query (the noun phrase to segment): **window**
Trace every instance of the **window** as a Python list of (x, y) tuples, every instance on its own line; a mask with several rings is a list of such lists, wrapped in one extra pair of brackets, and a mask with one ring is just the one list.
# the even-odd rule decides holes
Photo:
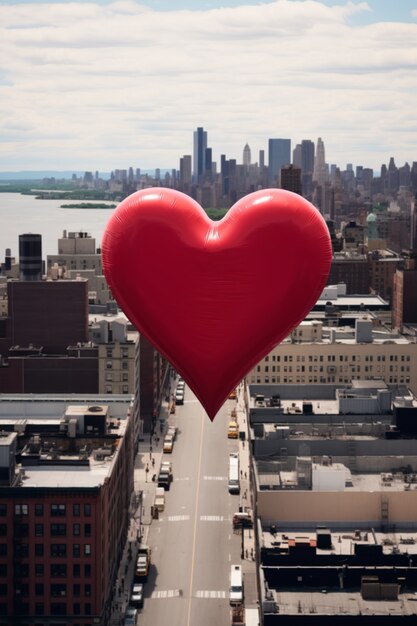
[(42, 516), (43, 514), (43, 504), (35, 504), (35, 516)]
[(66, 544), (51, 544), (51, 557), (66, 557), (67, 548)]
[(129, 393), (129, 386), (127, 385), (123, 385), (123, 393), (125, 394)]
[(7, 544), (0, 544), (0, 556), (6, 556), (7, 554)]
[(91, 516), (91, 504), (87, 503), (88, 504), (84, 504), (84, 515), (88, 517)]
[(7, 575), (7, 564), (3, 563), (1, 563), (0, 566), (0, 576), (2, 577), (6, 577)]
[(51, 504), (51, 516), (65, 516), (66, 514), (66, 505), (64, 504)]
[(80, 615), (81, 613), (81, 607), (80, 603), (74, 603), (73, 606), (73, 611), (74, 615)]
[(84, 595), (87, 596), (91, 596), (91, 584), (85, 584), (84, 587)]
[(15, 573), (17, 578), (21, 578), (28, 577), (29, 575), (29, 565), (27, 564), (21, 564), (17, 563), (19, 564), (15, 564)]
[(73, 504), (73, 515), (76, 517), (80, 516), (80, 504)]
[(26, 583), (15, 583), (15, 594), (18, 596), (27, 596), (29, 593), (29, 585)]
[(107, 358), (111, 359), (113, 355), (113, 349), (111, 348), (107, 348), (106, 350), (106, 354)]
[[(14, 553), (16, 557), (26, 558), (29, 554), (29, 548), (28, 544), (15, 544), (14, 549)], [(42, 546), (43, 548), (43, 543)]]
[(67, 573), (67, 568), (66, 564), (51, 564), (50, 569), (51, 578), (52, 577), (66, 577)]
[(73, 564), (73, 576), (75, 577), (79, 577), (80, 575), (80, 564), (76, 563), (78, 564)]
[(43, 615), (44, 613), (44, 604), (42, 603), (35, 603), (35, 615)]
[(7, 514), (7, 504), (3, 503), (1, 503), (0, 506), (0, 516), (6, 516)]
[(80, 548), (80, 544), (73, 544), (73, 557), (80, 557), (81, 552)]
[(26, 504), (15, 504), (15, 515), (28, 515), (28, 505)]
[(44, 575), (44, 565), (42, 564), (35, 564), (35, 576), (39, 577)]
[(80, 596), (81, 590), (81, 585), (77, 583), (75, 584), (73, 584), (73, 595), (76, 597)]
[(84, 544), (84, 555), (86, 556), (90, 556), (91, 554), (91, 544)]
[(110, 385), (106, 385), (106, 394), (112, 394), (112, 386)]
[(14, 533), (15, 537), (27, 537), (29, 532), (29, 528), (28, 524), (22, 524), (18, 523), (20, 524), (15, 524), (14, 529)]
[(80, 534), (80, 529), (81, 525), (79, 523), (75, 523), (74, 525), (73, 523), (73, 536), (79, 536)]
[(84, 567), (84, 576), (86, 577), (90, 577), (91, 575), (91, 565), (89, 564), (85, 564)]
[(43, 595), (44, 593), (44, 584), (42, 583), (36, 583), (35, 586), (35, 595)]
[(62, 603), (51, 603), (51, 614), (54, 615), (59, 615), (64, 616), (68, 613), (67, 612), (66, 604)]
[(84, 611), (86, 615), (91, 615), (91, 604), (89, 603), (85, 603), (84, 607)]
[(128, 374), (129, 373), (123, 372), (122, 375), (122, 380), (123, 382), (127, 382), (129, 377)]
[(106, 365), (107, 369), (112, 369), (112, 361), (107, 361)]
[(7, 595), (7, 584), (3, 583), (1, 584), (0, 585), (0, 596), (4, 596)]
[(35, 536), (39, 537), (44, 535), (44, 528), (43, 524), (35, 524)]
[(107, 372), (106, 375), (106, 381), (111, 382), (113, 380), (113, 376), (111, 372)]
[(127, 370), (128, 368), (128, 362), (126, 361), (122, 361), (122, 370)]
[(84, 523), (84, 536), (86, 537), (90, 537), (91, 535), (91, 525), (90, 523), (86, 523), (85, 525)]
[(50, 585), (50, 592), (52, 597), (56, 597), (60, 596), (61, 597), (65, 597), (67, 593), (67, 588), (66, 584), (62, 583), (54, 583)]
[(5, 524), (0, 524), (0, 536), (6, 536), (7, 534), (7, 525)]
[(51, 536), (66, 536), (66, 524), (51, 524), (50, 527), (50, 532)]
[(35, 555), (38, 556), (43, 556), (44, 552), (44, 548), (43, 544), (35, 544)]

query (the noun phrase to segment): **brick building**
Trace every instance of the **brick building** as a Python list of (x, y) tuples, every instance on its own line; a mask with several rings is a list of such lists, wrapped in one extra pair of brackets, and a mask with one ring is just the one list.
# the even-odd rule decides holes
[[(66, 404), (55, 397), (45, 402), (43, 411), (40, 400), (29, 402), (22, 398), (2, 401), (0, 408), (0, 552), (0, 624), (87, 626), (107, 624), (117, 571), (127, 534), (128, 513), (133, 487), (133, 421), (125, 401), (105, 405), (98, 396), (94, 404)], [(23, 420), (12, 414), (23, 411), (27, 417)]]

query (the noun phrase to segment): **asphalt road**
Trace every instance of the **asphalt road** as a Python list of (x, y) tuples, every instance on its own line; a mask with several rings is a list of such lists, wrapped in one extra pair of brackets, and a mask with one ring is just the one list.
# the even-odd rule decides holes
[(172, 461), (174, 478), (171, 488), (166, 494), (165, 510), (160, 515), (160, 519), (153, 521), (147, 541), (152, 548), (152, 566), (145, 588), (145, 603), (138, 620), (139, 626), (230, 626), (229, 586), (231, 565), (240, 563), (241, 538), (232, 531), (232, 516), (239, 506), (239, 496), (229, 494), (227, 486), (229, 452), (237, 451), (237, 441), (227, 439), (227, 428), (232, 402), (228, 400), (212, 424), (190, 389), (186, 388), (184, 406), (178, 407), (170, 421), (177, 423), (178, 431), (173, 454), (163, 456)]

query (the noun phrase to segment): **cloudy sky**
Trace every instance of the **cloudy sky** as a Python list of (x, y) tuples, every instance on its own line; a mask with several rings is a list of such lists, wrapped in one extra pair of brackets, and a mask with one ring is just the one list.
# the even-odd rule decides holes
[(140, 0), (61, 2), (14, 1), (0, 2), (0, 171), (82, 169), (107, 171), (131, 166), (145, 169), (178, 167), (180, 155), (192, 153), (192, 130), (204, 125), (216, 161), (222, 153), (241, 162), (244, 143), (249, 143), (255, 161), (260, 149), (266, 149), (268, 137), (291, 137), (292, 147), (303, 139), (324, 138), (327, 161), (344, 167), (349, 162), (377, 169), (393, 155), (398, 166), (417, 159), (417, 0), (274, 0)]

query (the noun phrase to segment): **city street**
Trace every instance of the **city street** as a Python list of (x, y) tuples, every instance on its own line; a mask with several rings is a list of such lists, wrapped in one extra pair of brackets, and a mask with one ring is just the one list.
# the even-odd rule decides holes
[(197, 624), (206, 626), (230, 624), (230, 610), (228, 593), (230, 581), (230, 568), (233, 563), (241, 563), (241, 536), (233, 533), (231, 517), (239, 506), (239, 496), (229, 495), (227, 486), (229, 453), (237, 451), (238, 441), (227, 439), (227, 426), (232, 403), (228, 400), (212, 424), (191, 391), (187, 386), (184, 406), (176, 407), (176, 414), (171, 416), (170, 422), (177, 425), (178, 431), (173, 453), (163, 457), (172, 461), (174, 479), (170, 490), (166, 492), (165, 509), (150, 527), (147, 542), (152, 548), (152, 564), (148, 581), (145, 586), (145, 604), (138, 621), (142, 626), (189, 626)]

